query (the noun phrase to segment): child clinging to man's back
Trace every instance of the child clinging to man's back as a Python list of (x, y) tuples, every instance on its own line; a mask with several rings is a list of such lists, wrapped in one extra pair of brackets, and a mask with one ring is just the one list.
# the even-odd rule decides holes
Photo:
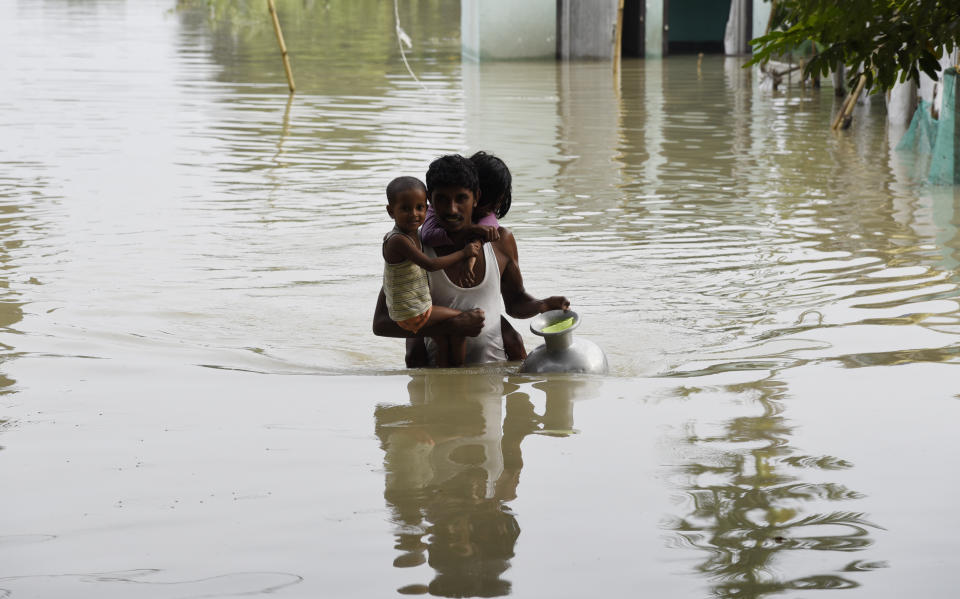
[[(503, 218), (509, 210), (512, 200), (512, 177), (505, 163), (499, 158), (483, 151), (478, 151), (468, 159), (477, 170), (480, 193), (474, 213), (475, 222), (469, 232), (484, 241), (493, 241), (499, 238), (499, 218)], [(451, 243), (450, 239), (438, 222), (432, 208), (428, 208), (427, 214), (421, 234), (424, 243), (431, 247), (447, 245)]]
[[(398, 177), (389, 183), (386, 189), (388, 213), (395, 222), (394, 228), (384, 237), (382, 252), (385, 262), (383, 280), (383, 287), (389, 316), (403, 329), (415, 333), (425, 327), (459, 315), (459, 310), (432, 304), (426, 271), (434, 271), (446, 268), (460, 261), (478, 257), (481, 245), (476, 241), (466, 245), (464, 249), (442, 257), (430, 258), (423, 253), (417, 230), (425, 220), (427, 210), (426, 187), (420, 180), (413, 177)], [(466, 343), (464, 337), (434, 337), (437, 347), (437, 366), (444, 367), (462, 365), (465, 359)]]
[[(506, 215), (510, 208), (512, 200), (512, 175), (504, 162), (496, 156), (481, 150), (472, 155), (469, 159), (477, 170), (480, 194), (473, 215), (476, 220), (471, 229), (471, 234), (482, 241), (494, 241), (499, 239), (500, 220)], [(501, 317), (501, 328), (504, 346), (508, 361), (517, 361), (527, 358), (522, 338), (506, 318)], [(431, 247), (449, 245), (451, 242), (444, 229), (440, 226), (432, 208), (428, 208), (427, 215), (420, 234), (424, 244)], [(463, 264), (467, 272), (472, 272), (476, 258), (471, 258)], [(511, 259), (518, 263), (518, 256), (515, 244), (510, 244), (512, 251)]]

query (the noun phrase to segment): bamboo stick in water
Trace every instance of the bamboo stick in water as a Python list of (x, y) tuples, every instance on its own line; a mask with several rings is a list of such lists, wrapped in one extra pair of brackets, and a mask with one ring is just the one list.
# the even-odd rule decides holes
[(296, 90), (287, 50), (283, 37), (275, 5), (273, 0), (267, 0), (269, 10), (271, 14), (275, 32), (281, 52), (284, 67), (290, 92), (292, 93)]
[(852, 113), (856, 103), (864, 88), (866, 81), (866, 75), (861, 73), (856, 88), (852, 91), (843, 104), (831, 127), (834, 130), (841, 128), (848, 129), (852, 121)]
[(613, 67), (614, 73), (618, 73), (620, 68), (622, 49), (623, 13), (624, 9), (624, 0), (619, 0), (615, 29), (613, 55)]
[(852, 120), (852, 112), (858, 100), (864, 89), (866, 81), (866, 75), (861, 74), (857, 87), (853, 94), (850, 102), (845, 112), (841, 126), (844, 130), (850, 127)]

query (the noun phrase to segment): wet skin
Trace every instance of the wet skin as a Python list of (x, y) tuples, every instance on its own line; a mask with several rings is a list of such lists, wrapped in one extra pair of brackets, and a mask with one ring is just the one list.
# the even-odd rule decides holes
[[(550, 309), (567, 309), (570, 303), (564, 296), (553, 296), (542, 300), (532, 297), (524, 288), (522, 275), (513, 257), (516, 253), (516, 242), (509, 230), (500, 228), (500, 239), (491, 242), (498, 265), (498, 269), (501, 279), (501, 293), (507, 313), (514, 318), (529, 318)], [(431, 191), (430, 199), (441, 225), (453, 241), (450, 246), (436, 248), (437, 255), (442, 256), (463, 249), (469, 240), (468, 228), (472, 223), (473, 211), (478, 203), (474, 191), (460, 187), (439, 187)], [(477, 336), (483, 328), (484, 316), (482, 310), (471, 310), (437, 324), (425, 327), (415, 335), (397, 326), (387, 315), (385, 297), (381, 288), (373, 320), (373, 333), (379, 336), (406, 338), (448, 335)], [(482, 281), (482, 277), (468, 281), (468, 277), (459, 268), (451, 267), (443, 269), (453, 283), (465, 288), (474, 287)], [(482, 274), (485, 270), (485, 256), (481, 253), (478, 257), (474, 272)]]

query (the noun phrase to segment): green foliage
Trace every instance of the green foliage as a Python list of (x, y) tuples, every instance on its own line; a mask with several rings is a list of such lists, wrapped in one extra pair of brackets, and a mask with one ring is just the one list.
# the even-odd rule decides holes
[(856, 69), (862, 68), (867, 77), (866, 86), (877, 91), (889, 89), (898, 81), (914, 80), (918, 82), (921, 72), (937, 80), (943, 51), (952, 52), (960, 43), (960, 0), (781, 0), (775, 3), (771, 31), (752, 41), (754, 56), (748, 64), (761, 64), (792, 51), (806, 41), (816, 42), (818, 51), (805, 66), (805, 75), (826, 75), (840, 64)]

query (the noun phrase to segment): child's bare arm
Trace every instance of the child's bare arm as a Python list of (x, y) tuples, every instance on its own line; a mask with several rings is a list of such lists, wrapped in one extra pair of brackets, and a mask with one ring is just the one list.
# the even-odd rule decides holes
[(452, 242), (444, 229), (440, 225), (431, 205), (427, 211), (426, 217), (423, 224), (420, 229), (420, 236), (424, 245), (432, 247), (436, 247), (450, 245)]
[(500, 237), (498, 227), (487, 226), (479, 224), (473, 224), (468, 227), (468, 232), (470, 236), (483, 241), (490, 242), (498, 240)]
[(385, 260), (389, 263), (397, 263), (405, 260), (409, 260), (428, 271), (432, 272), (446, 268), (465, 259), (478, 256), (480, 251), (480, 245), (476, 242), (471, 242), (463, 249), (452, 253), (448, 255), (435, 258), (431, 258), (418, 249), (412, 240), (404, 236), (394, 235), (388, 239), (384, 246), (383, 252)]
[(484, 314), (482, 310), (476, 309), (463, 312), (454, 317), (435, 324), (426, 326), (415, 334), (400, 327), (389, 317), (385, 296), (382, 287), (379, 293), (372, 323), (373, 333), (378, 336), (400, 338), (429, 337), (445, 335), (468, 336), (473, 337), (479, 335), (484, 323)]

